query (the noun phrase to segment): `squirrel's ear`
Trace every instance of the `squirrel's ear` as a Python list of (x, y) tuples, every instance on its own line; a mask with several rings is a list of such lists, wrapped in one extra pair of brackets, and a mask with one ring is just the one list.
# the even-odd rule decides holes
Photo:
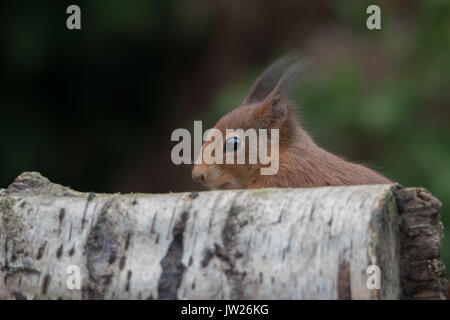
[(267, 128), (278, 128), (288, 117), (288, 106), (289, 104), (288, 97), (298, 75), (304, 69), (305, 63), (296, 55), (288, 55), (278, 60), (268, 68), (264, 72), (255, 82), (241, 105), (259, 103), (254, 114), (255, 118), (263, 122), (261, 125)]
[(279, 128), (284, 121), (288, 118), (288, 103), (279, 92), (274, 90), (255, 110), (254, 117), (262, 122), (260, 126), (267, 128)]
[(280, 81), (280, 79), (289, 67), (291, 65), (296, 61), (297, 57), (293, 55), (288, 55), (277, 60), (264, 71), (255, 81), (241, 105), (257, 103), (263, 102), (271, 93), (273, 89)]

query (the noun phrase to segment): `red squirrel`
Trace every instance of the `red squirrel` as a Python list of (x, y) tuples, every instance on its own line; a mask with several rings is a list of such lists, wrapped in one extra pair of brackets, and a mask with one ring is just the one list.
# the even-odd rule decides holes
[[(309, 187), (392, 183), (389, 179), (364, 166), (346, 161), (328, 152), (317, 145), (299, 123), (293, 104), (288, 100), (288, 92), (303, 65), (301, 61), (287, 57), (277, 61), (264, 71), (255, 82), (241, 105), (221, 118), (214, 127), (226, 135), (225, 129), (279, 129), (279, 162), (278, 173), (271, 175), (261, 175), (260, 168), (264, 166), (259, 163), (253, 164), (216, 164), (199, 163), (194, 165), (192, 172), (193, 179), (213, 189), (234, 189), (283, 187)], [(203, 155), (205, 147), (212, 143), (224, 144), (224, 142), (214, 140), (204, 142), (199, 158)], [(238, 141), (230, 141), (235, 144), (233, 149), (223, 152), (234, 152), (239, 148)], [(274, 87), (269, 85), (275, 82)]]

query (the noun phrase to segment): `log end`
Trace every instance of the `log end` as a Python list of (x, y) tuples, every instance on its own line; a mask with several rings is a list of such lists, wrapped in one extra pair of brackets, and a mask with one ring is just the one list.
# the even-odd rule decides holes
[(447, 281), (444, 277), (445, 271), (445, 266), (440, 259), (441, 240), (443, 236), (443, 227), (441, 221), (441, 216), (440, 209), (442, 205), (440, 201), (423, 188), (405, 188), (398, 190), (396, 195), (396, 199), (399, 217), (399, 224), (401, 248), (400, 250), (401, 260), (400, 266), (401, 270), (402, 299), (446, 299), (446, 293)]
[(58, 196), (79, 196), (84, 194), (73, 190), (68, 187), (62, 186), (58, 184), (52, 183), (50, 180), (43, 176), (38, 172), (22, 172), (7, 189), (2, 190), (2, 194), (9, 195), (13, 194), (18, 195), (37, 195)]

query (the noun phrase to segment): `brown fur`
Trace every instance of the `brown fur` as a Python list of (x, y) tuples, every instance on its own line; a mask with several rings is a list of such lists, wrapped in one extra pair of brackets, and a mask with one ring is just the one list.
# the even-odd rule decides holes
[[(215, 128), (221, 130), (225, 138), (225, 129), (279, 129), (279, 172), (274, 175), (260, 175), (261, 164), (198, 164), (194, 166), (192, 173), (194, 179), (212, 188), (219, 189), (254, 188), (281, 187), (307, 187), (350, 185), (371, 184), (390, 184), (390, 180), (372, 170), (360, 165), (346, 161), (328, 152), (316, 145), (300, 125), (292, 106), (286, 96), (286, 87), (292, 80), (292, 67), (285, 72), (273, 90), (264, 95), (267, 78), (273, 77), (274, 68), (277, 72), (281, 62), (277, 62), (264, 73), (256, 82), (241, 106), (226, 115), (216, 124)], [(224, 143), (222, 142), (205, 142), (203, 149), (210, 143)], [(294, 71), (297, 71), (298, 65), (294, 65)], [(248, 150), (246, 150), (247, 159), (248, 161)]]

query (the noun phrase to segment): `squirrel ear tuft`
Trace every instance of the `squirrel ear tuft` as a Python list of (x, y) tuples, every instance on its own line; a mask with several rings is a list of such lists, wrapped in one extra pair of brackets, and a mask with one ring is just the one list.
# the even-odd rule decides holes
[(296, 79), (305, 66), (304, 60), (300, 60), (299, 56), (295, 54), (290, 54), (278, 60), (265, 70), (261, 76), (256, 80), (242, 104), (242, 105), (249, 104), (259, 103), (255, 111), (254, 117), (262, 122), (261, 126), (268, 128), (279, 128), (284, 121), (288, 118), (289, 114), (288, 109), (290, 93), (296, 83)]
[(273, 93), (268, 96), (256, 110), (254, 115), (256, 119), (262, 121), (261, 125), (266, 128), (279, 128), (284, 121), (288, 118), (288, 103), (278, 92), (274, 91)]
[(272, 91), (279, 81), (282, 76), (293, 62), (295, 57), (292, 55), (288, 55), (277, 60), (264, 71), (256, 80), (250, 89), (247, 95), (241, 105), (257, 103), (260, 103), (265, 100)]
[(294, 86), (295, 80), (299, 74), (305, 67), (305, 60), (300, 58), (298, 54), (292, 53), (277, 60), (271, 65), (260, 75), (252, 86), (241, 105), (257, 103), (260, 103), (264, 101), (272, 94), (276, 91), (281, 95), (287, 96), (291, 88)]

